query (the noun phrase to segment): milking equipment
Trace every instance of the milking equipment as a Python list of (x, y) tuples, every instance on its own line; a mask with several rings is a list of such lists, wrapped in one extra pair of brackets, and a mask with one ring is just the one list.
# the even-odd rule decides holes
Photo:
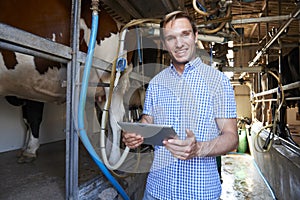
[[(81, 140), (94, 161), (106, 177), (120, 194), (124, 200), (129, 200), (129, 198), (125, 191), (117, 181), (110, 173), (99, 157), (91, 143), (85, 130), (84, 123), (84, 111), (86, 100), (88, 84), (92, 62), (94, 51), (96, 41), (96, 37), (98, 28), (98, 10), (99, 0), (92, 0), (92, 25), (89, 44), (88, 49), (87, 57), (86, 58), (86, 62), (83, 74), (78, 107), (78, 129)], [(112, 75), (114, 72), (112, 70)]]
[(130, 149), (127, 146), (118, 162), (112, 166), (108, 161), (105, 149), (105, 132), (107, 124), (109, 111), (111, 104), (112, 96), (114, 89), (118, 84), (121, 72), (125, 70), (127, 64), (126, 59), (124, 56), (127, 52), (124, 51), (124, 42), (127, 31), (129, 27), (136, 26), (140, 24), (149, 22), (158, 24), (161, 21), (158, 19), (145, 19), (133, 20), (127, 24), (121, 29), (118, 49), (118, 58), (114, 60), (112, 67), (110, 81), (109, 93), (103, 109), (101, 124), (100, 144), (101, 154), (102, 161), (92, 145), (89, 139), (85, 130), (84, 123), (84, 111), (86, 100), (88, 84), (90, 72), (95, 45), (96, 36), (98, 24), (98, 1), (96, 0), (97, 4), (97, 7), (93, 6), (92, 22), (92, 26), (89, 46), (86, 60), (86, 64), (84, 69), (78, 107), (78, 128), (81, 140), (95, 162), (104, 174), (112, 184), (125, 200), (129, 199), (129, 198), (124, 190), (111, 174), (108, 170), (116, 170), (122, 165), (126, 158)]
[(138, 20), (133, 20), (127, 24), (121, 29), (118, 49), (118, 54), (117, 52), (118, 57), (114, 62), (112, 68), (110, 81), (110, 85), (108, 97), (105, 103), (102, 115), (101, 125), (100, 144), (101, 152), (103, 160), (103, 161), (107, 167), (111, 170), (115, 170), (119, 168), (124, 162), (128, 154), (130, 149), (126, 147), (122, 155), (116, 164), (112, 165), (108, 161), (105, 149), (105, 132), (107, 124), (109, 111), (111, 105), (112, 97), (114, 90), (114, 89), (118, 84), (118, 83), (120, 76), (122, 70), (125, 70), (126, 66), (125, 66), (127, 62), (124, 56), (126, 53), (124, 50), (124, 45), (125, 37), (127, 32), (130, 27), (149, 22), (155, 23), (159, 23), (161, 21), (157, 19), (140, 19)]

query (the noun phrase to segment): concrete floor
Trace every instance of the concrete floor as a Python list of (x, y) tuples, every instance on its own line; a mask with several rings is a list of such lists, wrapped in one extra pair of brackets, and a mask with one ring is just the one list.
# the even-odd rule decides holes
[(222, 192), (221, 199), (224, 200), (273, 200), (272, 192), (267, 186), (263, 178), (260, 174), (253, 159), (253, 157), (248, 154), (229, 154), (222, 157), (222, 181), (223, 179), (222, 188)]
[(60, 200), (64, 199), (65, 179), (64, 143), (63, 142), (59, 142), (41, 146), (38, 152), (38, 157), (33, 163), (19, 164), (18, 165), (16, 156), (19, 151), (12, 151), (0, 154), (0, 176), (1, 180), (0, 185), (0, 199), (3, 200), (32, 200), (45, 199)]
[[(40, 146), (38, 158), (33, 163), (25, 164), (17, 164), (16, 151), (5, 152), (0, 154), (0, 200), (61, 200), (65, 199), (65, 145), (63, 141)], [(222, 170), (223, 188), (221, 200), (269, 200), (273, 199), (271, 194), (256, 168), (251, 156), (247, 154), (242, 155), (236, 154), (231, 154), (222, 157)], [(100, 174), (99, 170), (90, 160), (85, 151), (81, 150), (81, 156), (79, 174), (79, 182), (82, 183)]]
[[(18, 164), (16, 155), (17, 155), (19, 151), (13, 151), (2, 153), (0, 155), (0, 180), (1, 178), (0, 187), (0, 200), (65, 200), (65, 141), (58, 142), (42, 145), (41, 146), (38, 151), (38, 156), (36, 160), (31, 163), (22, 164)], [(97, 167), (90, 158), (84, 148), (80, 145), (79, 155), (79, 178), (78, 183), (82, 184), (95, 177), (99, 176), (100, 172)]]

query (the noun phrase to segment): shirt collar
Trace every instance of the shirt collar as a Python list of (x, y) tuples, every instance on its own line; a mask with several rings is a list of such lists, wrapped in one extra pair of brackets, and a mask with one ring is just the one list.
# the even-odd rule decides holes
[[(195, 58), (195, 59), (185, 64), (185, 68), (183, 73), (190, 71), (194, 69), (202, 63), (201, 59), (198, 57)], [(170, 66), (171, 68), (171, 70), (177, 73), (177, 72), (174, 65), (173, 64), (172, 62)]]

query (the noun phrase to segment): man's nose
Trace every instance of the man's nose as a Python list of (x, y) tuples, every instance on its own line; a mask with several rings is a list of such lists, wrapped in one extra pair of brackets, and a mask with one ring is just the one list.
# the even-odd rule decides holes
[(177, 37), (176, 38), (176, 47), (179, 47), (183, 46), (183, 38), (179, 36)]

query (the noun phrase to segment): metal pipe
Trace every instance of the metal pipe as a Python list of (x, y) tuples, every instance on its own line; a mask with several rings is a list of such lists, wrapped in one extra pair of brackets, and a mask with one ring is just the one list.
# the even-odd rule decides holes
[(274, 102), (278, 100), (276, 99), (262, 99), (260, 100), (254, 100), (255, 103), (266, 102), (272, 102), (270, 101)]
[(278, 21), (288, 20), (290, 17), (290, 15), (281, 15), (279, 16), (275, 16), (259, 17), (254, 18), (238, 19), (232, 20), (231, 23), (233, 25), (250, 24), (255, 23), (269, 22)]
[(69, 62), (69, 59), (63, 58), (53, 55), (49, 54), (39, 51), (33, 49), (29, 49), (21, 46), (9, 43), (1, 41), (0, 42), (0, 47), (4, 49), (10, 50), (12, 51), (21, 53), (38, 57), (47, 59), (48, 60), (57, 61), (55, 62), (65, 63), (65, 64)]
[(297, 7), (297, 8), (292, 14), (288, 21), (282, 26), (281, 27), (271, 40), (267, 42), (267, 43), (257, 54), (254, 58), (249, 64), (249, 67), (255, 66), (254, 65), (258, 60), (269, 48), (278, 38), (282, 33), (299, 14), (300, 12), (300, 6)]
[[(297, 82), (296, 82), (286, 85), (282, 86), (282, 88), (284, 91), (287, 90), (298, 88), (300, 88), (300, 81)], [(274, 89), (270, 89), (270, 90), (255, 94), (254, 97), (257, 97), (266, 95), (270, 94), (275, 93), (278, 91), (278, 88), (272, 88)]]
[(223, 44), (227, 42), (227, 39), (224, 37), (222, 37), (214, 35), (210, 35), (198, 34), (198, 39), (201, 41), (213, 42)]

